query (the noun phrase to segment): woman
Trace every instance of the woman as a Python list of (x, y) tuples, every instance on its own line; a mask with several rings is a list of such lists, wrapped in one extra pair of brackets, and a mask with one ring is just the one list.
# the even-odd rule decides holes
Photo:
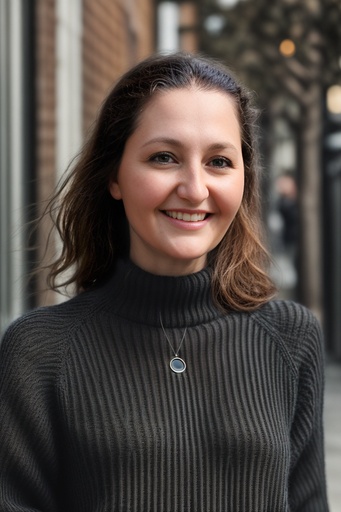
[(260, 241), (258, 218), (257, 168), (253, 130), (255, 117), (248, 95), (224, 67), (201, 57), (177, 54), (150, 57), (124, 75), (105, 101), (93, 133), (73, 171), (51, 203), (50, 210), (60, 209), (56, 221), (64, 245), (61, 257), (50, 266), (52, 288), (64, 270), (70, 269), (66, 283), (75, 285), (79, 295), (65, 303), (30, 312), (9, 327), (1, 347), (1, 511), (239, 512), (327, 511), (322, 422), (323, 378), (323, 350), (319, 326), (310, 312), (297, 304), (272, 300), (274, 288), (266, 273), (267, 255)]

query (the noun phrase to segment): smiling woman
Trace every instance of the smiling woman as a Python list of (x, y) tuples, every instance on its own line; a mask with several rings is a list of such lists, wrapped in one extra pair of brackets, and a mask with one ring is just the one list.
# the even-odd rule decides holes
[[(156, 178), (158, 164), (164, 169), (187, 151), (191, 137), (196, 131), (196, 145), (208, 132), (205, 122), (223, 127), (223, 134), (216, 127), (206, 147), (207, 155), (212, 161), (205, 161), (205, 169), (212, 169), (211, 173), (205, 173), (212, 178), (216, 174), (213, 170), (222, 169), (225, 183), (243, 175), (244, 187), (242, 200), (233, 220), (225, 226), (225, 237), (205, 255), (212, 271), (212, 286), (214, 299), (222, 309), (250, 310), (256, 308), (273, 297), (274, 287), (266, 272), (269, 261), (268, 255), (261, 242), (258, 185), (259, 173), (254, 131), (257, 114), (252, 105), (250, 95), (224, 66), (208, 59), (180, 54), (165, 57), (158, 54), (142, 62), (121, 78), (105, 101), (94, 130), (72, 173), (68, 175), (50, 205), (52, 218), (57, 210), (56, 224), (63, 241), (61, 256), (50, 265), (50, 286), (55, 289), (62, 284), (63, 271), (68, 270), (64, 284), (74, 284), (79, 292), (110, 276), (116, 258), (131, 256), (132, 230), (123, 200), (111, 200), (120, 190), (112, 185), (122, 180), (122, 176), (118, 179), (119, 170), (127, 159), (139, 158), (139, 168), (150, 166), (148, 176), (154, 176), (148, 186), (147, 198)], [(209, 192), (198, 172), (198, 154), (193, 158), (194, 144), (192, 143), (190, 158), (176, 164), (186, 166), (187, 171), (181, 173), (182, 179), (177, 188), (177, 194), (190, 196), (180, 199), (191, 215), (193, 207), (198, 211), (198, 196)], [(179, 258), (173, 260), (171, 275), (185, 272), (180, 266), (186, 262), (189, 268), (200, 268), (195, 257), (190, 266), (189, 257), (181, 263)], [(138, 157), (132, 143), (147, 127), (151, 133), (143, 142)], [(139, 184), (145, 174), (135, 168), (134, 181), (131, 187), (136, 193), (135, 202), (140, 194)], [(206, 108), (205, 101), (210, 102), (210, 108)], [(205, 223), (215, 226), (215, 221)]]
[(72, 172), (65, 179), (48, 208), (62, 238), (62, 255), (50, 265), (52, 288), (65, 269), (69, 271), (66, 282), (76, 285), (78, 296), (62, 304), (33, 311), (11, 324), (0, 347), (0, 509), (6, 511), (101, 512), (324, 512), (328, 510), (324, 471), (323, 420), (323, 347), (320, 327), (308, 309), (293, 303), (273, 299), (274, 287), (266, 272), (268, 257), (260, 238), (257, 156), (253, 131), (255, 116), (248, 94), (225, 67), (207, 58), (181, 54), (153, 56), (137, 65), (121, 78), (105, 101), (95, 128)]
[(202, 270), (207, 264), (207, 256), (222, 240), (236, 215), (242, 201), (244, 184), (244, 170), (239, 123), (233, 102), (225, 93), (201, 89), (195, 86), (158, 93), (150, 101), (140, 117), (136, 129), (127, 141), (116, 177), (110, 182), (109, 189), (113, 197), (118, 200), (122, 199), (129, 225), (130, 241), (130, 257), (133, 262), (145, 270), (155, 274), (172, 275), (183, 275)]

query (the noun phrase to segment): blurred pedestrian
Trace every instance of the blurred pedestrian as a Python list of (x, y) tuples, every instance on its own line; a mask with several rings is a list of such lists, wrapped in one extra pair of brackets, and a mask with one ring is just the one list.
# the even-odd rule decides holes
[(98, 121), (74, 168), (50, 204), (50, 212), (59, 211), (55, 223), (62, 237), (62, 254), (50, 267), (51, 287), (56, 288), (63, 271), (68, 270), (66, 284), (74, 284), (79, 294), (65, 303), (31, 311), (10, 326), (1, 345), (0, 372), (0, 511), (100, 512), (236, 512), (327, 511), (324, 465), (322, 409), (323, 389), (323, 349), (319, 325), (307, 309), (293, 303), (274, 300), (274, 287), (266, 272), (268, 257), (260, 239), (256, 151), (253, 130), (256, 116), (248, 94), (222, 64), (197, 56), (179, 54), (147, 58), (122, 77), (104, 103)]
[(281, 174), (276, 181), (276, 191), (278, 195), (277, 204), (277, 209), (283, 221), (282, 238), (283, 247), (286, 252), (293, 255), (296, 253), (298, 238), (299, 226), (298, 203), (296, 179), (291, 171)]

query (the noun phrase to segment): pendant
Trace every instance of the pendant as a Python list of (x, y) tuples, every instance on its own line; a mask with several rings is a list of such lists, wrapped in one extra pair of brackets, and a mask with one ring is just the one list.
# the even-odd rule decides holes
[(184, 372), (186, 368), (186, 364), (184, 360), (179, 357), (174, 357), (170, 362), (170, 367), (172, 371), (176, 373), (180, 373)]

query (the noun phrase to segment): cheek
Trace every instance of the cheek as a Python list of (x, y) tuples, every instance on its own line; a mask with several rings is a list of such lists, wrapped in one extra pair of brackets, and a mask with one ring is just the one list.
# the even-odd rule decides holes
[(242, 202), (244, 191), (244, 176), (237, 178), (225, 188), (220, 189), (225, 191), (223, 195), (220, 191), (220, 196), (221, 208), (228, 214), (235, 214), (238, 210)]
[(145, 218), (145, 214), (151, 213), (160, 208), (164, 197), (160, 188), (151, 183), (147, 182), (144, 180), (135, 180), (126, 185), (122, 190), (122, 199), (128, 216), (136, 219), (141, 218)]
[(139, 177), (129, 184), (127, 192), (131, 198), (135, 196), (136, 198), (136, 205), (142, 208), (147, 208), (156, 209), (160, 207), (173, 188), (167, 184), (166, 180), (158, 179), (151, 176), (147, 179), (143, 177)]

